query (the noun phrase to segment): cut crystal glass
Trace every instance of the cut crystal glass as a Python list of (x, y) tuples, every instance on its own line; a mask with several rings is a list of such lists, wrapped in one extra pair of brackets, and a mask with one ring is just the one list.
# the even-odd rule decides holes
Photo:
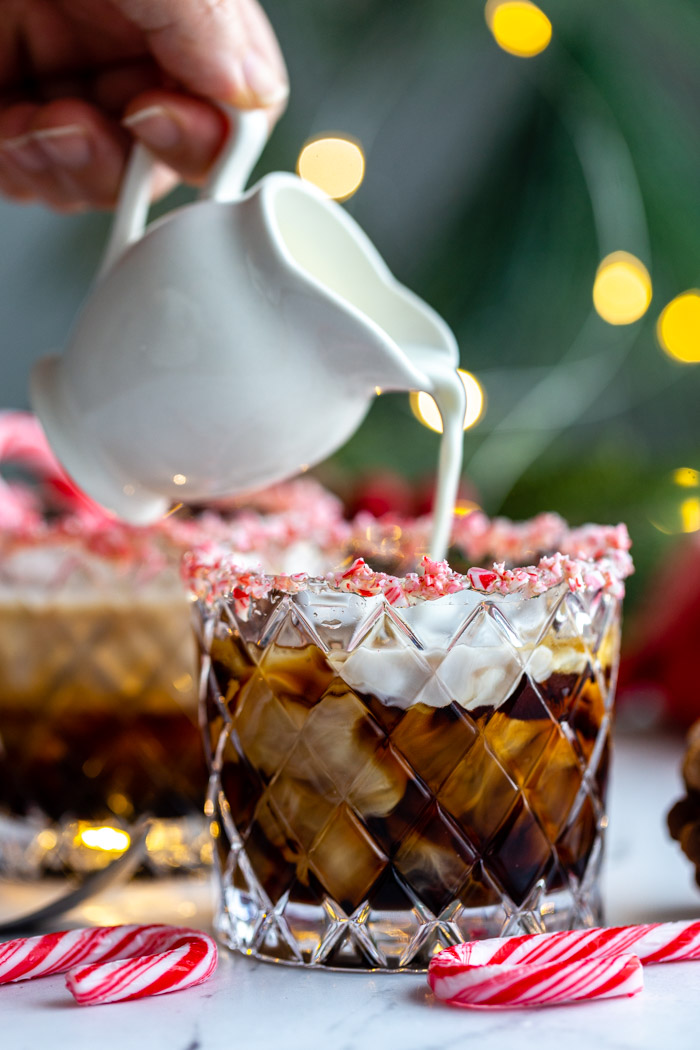
[(601, 922), (599, 874), (603, 845), (611, 715), (619, 647), (620, 600), (603, 591), (573, 593), (565, 582), (537, 596), (487, 595), (468, 590), (396, 609), (380, 594), (365, 598), (320, 584), (290, 595), (275, 591), (253, 602), (248, 616), (239, 620), (233, 600), (196, 605), (201, 662), (200, 699), (211, 775), (206, 810), (211, 819), (221, 891), (217, 928), (228, 946), (261, 959), (321, 967), (424, 970), (435, 951), (467, 939), (593, 926)]
[(177, 575), (177, 555), (155, 574), (140, 565), (97, 556), (76, 543), (42, 544), (4, 559), (0, 574), (0, 874), (11, 877), (35, 877), (47, 871), (90, 871), (104, 866), (128, 847), (130, 830), (144, 816), (155, 818), (147, 842), (145, 866), (156, 873), (200, 866), (211, 852), (202, 811), (207, 779), (197, 717), (196, 666), (188, 603)]

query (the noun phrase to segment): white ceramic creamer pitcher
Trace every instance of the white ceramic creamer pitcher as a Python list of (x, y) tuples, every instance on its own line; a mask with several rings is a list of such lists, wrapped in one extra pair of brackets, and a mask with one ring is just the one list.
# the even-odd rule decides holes
[(453, 335), (436, 313), (395, 280), (365, 234), (339, 205), (293, 174), (271, 173), (246, 193), (242, 191), (268, 136), (264, 112), (232, 112), (229, 139), (202, 199), (171, 212), (145, 229), (152, 158), (139, 146), (133, 151), (101, 273), (75, 325), (65, 354), (40, 360), (32, 376), (32, 401), (55, 451), (77, 483), (96, 500), (131, 523), (148, 523), (164, 513), (172, 501), (198, 502), (236, 494), (288, 477), (328, 456), (355, 433), (377, 389), (434, 391), (446, 377), (451, 390), (459, 356)]

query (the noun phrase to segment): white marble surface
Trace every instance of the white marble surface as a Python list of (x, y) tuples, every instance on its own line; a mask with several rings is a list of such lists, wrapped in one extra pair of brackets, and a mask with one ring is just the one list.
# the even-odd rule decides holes
[[(697, 1024), (700, 1017), (700, 963), (685, 963), (646, 969), (644, 992), (636, 998), (531, 1011), (477, 1012), (446, 1007), (434, 1002), (423, 976), (342, 974), (306, 971), (256, 962), (222, 951), (218, 971), (207, 984), (184, 993), (119, 1005), (83, 1009), (74, 1005), (60, 977), (0, 987), (0, 1046), (5, 1050), (35, 1050), (43, 1047), (76, 1050), (233, 1050), (307, 1050), (318, 1047), (327, 1050), (448, 1050), (478, 1044), (496, 1050), (581, 1050), (595, 1045), (596, 1050), (689, 1050), (697, 1046)], [(678, 768), (682, 748), (680, 741), (618, 740), (610, 809), (610, 832), (605, 888), (608, 921), (612, 924), (700, 917), (700, 892), (694, 885), (691, 867), (664, 830), (665, 811), (681, 792)], [(191, 881), (150, 886), (139, 884), (106, 893), (70, 916), (70, 925), (132, 921), (167, 921), (206, 927), (212, 911), (209, 886)]]

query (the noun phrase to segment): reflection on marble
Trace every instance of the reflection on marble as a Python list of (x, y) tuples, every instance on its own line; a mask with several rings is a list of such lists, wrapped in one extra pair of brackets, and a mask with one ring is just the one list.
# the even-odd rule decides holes
[[(236, 1045), (251, 1050), (384, 1050), (461, 1050), (478, 1040), (487, 1047), (521, 1050), (585, 1050), (657, 1050), (662, 1047), (684, 1050), (696, 1047), (697, 990), (700, 986), (700, 964), (679, 964), (647, 969), (645, 990), (639, 998), (529, 1011), (477, 1012), (446, 1007), (434, 1001), (422, 976), (387, 974), (366, 975), (312, 972), (257, 962), (222, 951), (220, 966), (212, 981), (179, 995), (92, 1009), (74, 1007), (60, 977), (0, 988), (4, 1046), (11, 1050), (34, 1050), (38, 1046), (149, 1050), (226, 1050)], [(682, 741), (627, 740), (618, 742), (612, 787), (610, 836), (605, 888), (609, 924), (700, 917), (700, 893), (694, 886), (692, 869), (664, 829), (665, 812), (681, 791), (679, 771)], [(165, 882), (140, 882), (108, 892), (70, 915), (68, 924), (153, 921), (167, 921), (206, 927), (211, 917), (210, 887), (202, 880), (176, 879)], [(2, 894), (2, 909), (8, 909), (8, 895)]]

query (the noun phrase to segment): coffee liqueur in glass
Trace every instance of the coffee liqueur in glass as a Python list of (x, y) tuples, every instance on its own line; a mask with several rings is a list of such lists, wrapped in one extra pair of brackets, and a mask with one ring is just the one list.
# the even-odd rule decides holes
[[(524, 572), (474, 570), (465, 578), (424, 561), (423, 584), (374, 575), (365, 567), (321, 578), (256, 576), (205, 558), (193, 573), (202, 661), (201, 704), (208, 730), (209, 800), (222, 892), (218, 926), (222, 939), (234, 948), (267, 960), (340, 968), (425, 969), (433, 953), (460, 940), (597, 925), (602, 919), (598, 880), (603, 844), (612, 705), (619, 646), (621, 579), (630, 568), (621, 531), (607, 530), (613, 545), (579, 561), (557, 555)], [(560, 546), (581, 549), (587, 544), (564, 530)]]
[(127, 849), (133, 830), (145, 816), (151, 821), (145, 866), (155, 873), (197, 867), (211, 854), (201, 813), (207, 780), (197, 716), (195, 656), (188, 603), (177, 570), (179, 551), (149, 537), (129, 554), (100, 548), (100, 537), (54, 535), (48, 534), (31, 542), (4, 537), (0, 587), (0, 873), (12, 877), (34, 877), (46, 871), (89, 871), (103, 866)]

